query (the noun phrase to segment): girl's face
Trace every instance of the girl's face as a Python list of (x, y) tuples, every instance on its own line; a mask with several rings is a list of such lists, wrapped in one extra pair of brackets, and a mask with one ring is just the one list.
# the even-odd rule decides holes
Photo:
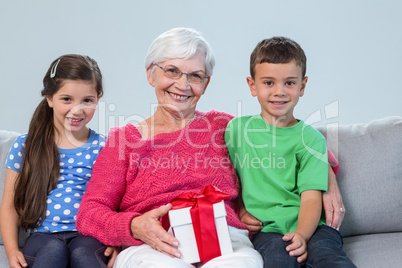
[(92, 118), (95, 112), (96, 106), (100, 97), (97, 92), (93, 84), (87, 81), (79, 80), (67, 80), (63, 82), (63, 86), (52, 96), (47, 96), (47, 100), (49, 107), (53, 108), (54, 117), (53, 118), (55, 127), (61, 135), (70, 133), (74, 135), (88, 135), (88, 129), (86, 125)]
[[(198, 74), (203, 77), (205, 76), (205, 53), (198, 53), (189, 59), (170, 59), (157, 64), (161, 67), (156, 66), (147, 70), (147, 75), (149, 83), (155, 88), (156, 95), (159, 107), (167, 110), (177, 115), (184, 116), (193, 113), (200, 98), (204, 93), (209, 82), (210, 78), (205, 78), (199, 83), (194, 83), (188, 80), (186, 74), (184, 74), (178, 79), (169, 78), (165, 75), (165, 71), (176, 70), (186, 73)], [(160, 67), (165, 68), (165, 70), (161, 69)]]

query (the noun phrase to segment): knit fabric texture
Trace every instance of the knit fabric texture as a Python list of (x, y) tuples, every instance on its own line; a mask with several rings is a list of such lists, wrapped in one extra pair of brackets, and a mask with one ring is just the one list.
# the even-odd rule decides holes
[(92, 236), (107, 245), (125, 246), (138, 245), (144, 242), (132, 238), (130, 227), (130, 223), (133, 218), (153, 209), (169, 203), (172, 199), (186, 192), (200, 192), (205, 185), (213, 185), (231, 196), (225, 200), (228, 225), (238, 228), (247, 229), (240, 221), (236, 209), (236, 199), (238, 192), (239, 184), (224, 141), (224, 134), (227, 124), (234, 116), (222, 112), (212, 111), (206, 113), (196, 111), (194, 119), (182, 129), (176, 132), (159, 134), (150, 139), (142, 139), (139, 131), (134, 125), (130, 124), (111, 130), (104, 149), (100, 152), (94, 167), (93, 174), (81, 203), (77, 218), (76, 225), (79, 232), (84, 235)]

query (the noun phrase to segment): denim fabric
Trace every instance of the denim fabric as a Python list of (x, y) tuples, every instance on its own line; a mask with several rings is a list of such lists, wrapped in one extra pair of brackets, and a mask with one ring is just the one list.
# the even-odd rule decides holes
[[(343, 243), (340, 233), (336, 230), (325, 225), (322, 225), (318, 227), (308, 243), (308, 255), (305, 267), (312, 267), (316, 268), (321, 267), (341, 268), (356, 267), (346, 255), (342, 248)], [(253, 242), (255, 249), (262, 255), (264, 262), (264, 268), (273, 267), (303, 267), (296, 261), (297, 257), (289, 256), (289, 254), (286, 250), (286, 246), (291, 243), (282, 240), (283, 235), (279, 233), (267, 233), (261, 232), (254, 236)]]
[(79, 235), (78, 232), (70, 232), (43, 233), (39, 232), (31, 234), (26, 241), (23, 251), (24, 256), (30, 267), (51, 268), (64, 268), (68, 267), (75, 268), (102, 267), (106, 267), (107, 258), (103, 255), (106, 247), (97, 240), (91, 237), (87, 237)]
[(306, 267), (337, 267), (341, 268), (356, 267), (352, 262), (347, 256), (343, 249), (343, 242), (341, 234), (336, 230), (332, 228), (325, 225), (320, 225), (317, 229), (311, 238), (308, 244), (308, 257)]

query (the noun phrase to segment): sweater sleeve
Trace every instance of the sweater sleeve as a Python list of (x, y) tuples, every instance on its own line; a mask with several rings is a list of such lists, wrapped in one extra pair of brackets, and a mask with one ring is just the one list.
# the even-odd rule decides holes
[(328, 162), (333, 170), (335, 174), (335, 176), (337, 176), (339, 169), (339, 164), (336, 158), (333, 154), (329, 149), (327, 149), (328, 157)]
[(131, 220), (140, 214), (135, 212), (119, 212), (119, 206), (122, 198), (125, 192), (126, 182), (126, 176), (129, 163), (128, 155), (126, 153), (125, 147), (129, 134), (127, 134), (124, 127), (117, 129), (113, 129), (110, 133), (105, 146), (100, 153), (94, 166), (93, 173), (81, 203), (77, 216), (76, 225), (77, 229), (82, 235), (91, 236), (97, 239), (104, 244), (114, 246), (137, 245), (143, 242), (132, 238), (130, 227)]

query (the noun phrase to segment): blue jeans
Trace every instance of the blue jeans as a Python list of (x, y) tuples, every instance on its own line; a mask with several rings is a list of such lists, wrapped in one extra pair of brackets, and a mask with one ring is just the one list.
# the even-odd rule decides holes
[[(342, 237), (338, 231), (325, 225), (318, 226), (308, 244), (308, 255), (305, 267), (329, 267), (333, 268), (337, 267), (341, 268), (356, 267), (342, 249), (343, 243)], [(264, 261), (264, 268), (273, 267), (303, 267), (297, 261), (297, 257), (289, 256), (289, 254), (286, 250), (286, 247), (291, 243), (282, 240), (283, 235), (279, 233), (268, 233), (260, 232), (253, 237), (253, 244), (255, 248), (261, 255)]]
[(23, 251), (26, 260), (30, 267), (51, 268), (64, 268), (69, 267), (74, 268), (83, 267), (87, 268), (91, 267), (106, 267), (107, 258), (104, 254), (106, 247), (95, 238), (82, 236), (77, 232), (68, 231), (70, 232), (47, 233), (37, 232), (30, 235), (26, 241)]

